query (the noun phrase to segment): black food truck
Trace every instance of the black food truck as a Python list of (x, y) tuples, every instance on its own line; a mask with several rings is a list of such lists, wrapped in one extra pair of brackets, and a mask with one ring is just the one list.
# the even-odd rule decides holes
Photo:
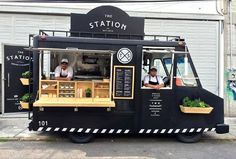
[[(131, 17), (123, 11), (115, 7), (109, 6), (100, 6), (85, 14), (71, 14), (71, 31), (40, 30), (39, 35), (32, 36), (33, 45), (26, 49), (33, 58), (30, 68), (33, 74), (30, 90), (33, 98), (29, 105), (29, 118), (32, 120), (29, 125), (29, 129), (35, 131), (58, 132), (67, 132), (72, 141), (78, 143), (89, 142), (97, 134), (175, 134), (178, 140), (184, 142), (197, 142), (203, 133), (209, 131), (215, 131), (220, 134), (229, 132), (229, 126), (224, 123), (224, 110), (223, 99), (206, 90), (202, 86), (184, 39), (177, 36), (155, 35), (144, 35), (144, 18)], [(62, 59), (66, 59), (68, 64), (73, 70), (73, 78), (64, 80), (55, 78), (54, 70), (60, 63)], [(150, 79), (156, 77), (156, 82), (150, 84)], [(151, 71), (157, 73), (152, 77)]]

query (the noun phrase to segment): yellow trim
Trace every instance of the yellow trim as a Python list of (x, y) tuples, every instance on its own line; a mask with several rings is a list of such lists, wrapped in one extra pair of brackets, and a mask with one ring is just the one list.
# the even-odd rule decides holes
[(115, 102), (110, 100), (109, 98), (73, 98), (42, 98), (32, 104), (34, 105), (32, 106), (37, 107), (115, 107)]
[[(113, 80), (113, 99), (134, 99), (134, 87), (135, 73), (135, 66), (128, 66), (118, 65), (114, 65), (114, 69), (113, 73), (114, 71)], [(116, 97), (115, 94), (115, 87), (116, 73), (116, 68), (131, 68), (133, 72), (132, 73), (132, 96), (130, 97)]]

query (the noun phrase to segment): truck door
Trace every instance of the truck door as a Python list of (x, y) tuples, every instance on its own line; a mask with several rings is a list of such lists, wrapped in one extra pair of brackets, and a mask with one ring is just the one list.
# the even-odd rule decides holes
[[(204, 95), (205, 94), (201, 94), (202, 91), (202, 87), (199, 79), (195, 69), (191, 58), (189, 53), (184, 53), (186, 54), (175, 54), (174, 74), (173, 87), (175, 95), (174, 102), (175, 100), (175, 105), (176, 113), (173, 115), (176, 120), (176, 121), (175, 125), (180, 128), (183, 128), (187, 126), (191, 125), (191, 127), (200, 127), (204, 126), (205, 123), (207, 123), (205, 118), (206, 116), (200, 115), (187, 115), (181, 112), (179, 108), (179, 107), (183, 102), (183, 98), (188, 97), (192, 99), (203, 99)], [(190, 121), (195, 121), (193, 122), (190, 125)], [(210, 115), (207, 116), (208, 117), (210, 117)]]
[[(172, 87), (173, 67), (173, 54), (165, 52), (145, 51), (143, 51), (142, 73), (142, 82), (140, 91), (141, 93), (141, 113), (140, 117), (141, 123), (141, 130), (139, 131), (142, 131), (159, 127), (164, 127), (168, 126), (168, 121), (172, 120), (171, 117), (172, 110), (171, 107), (173, 107), (174, 102), (173, 101), (174, 96)], [(149, 76), (149, 71), (151, 67), (153, 67), (154, 65), (157, 69), (157, 76), (158, 76), (164, 81), (165, 85), (163, 88), (159, 89), (155, 89), (148, 87), (144, 86), (144, 80), (145, 76)], [(142, 133), (144, 132), (139, 132)]]
[(193, 65), (192, 59), (188, 53), (184, 54), (175, 54), (175, 60), (174, 79), (174, 88), (176, 95), (176, 102), (182, 102), (180, 101), (183, 97), (187, 96), (191, 98), (193, 98), (195, 95), (196, 97), (198, 96), (198, 92), (202, 87), (199, 79), (195, 69)]

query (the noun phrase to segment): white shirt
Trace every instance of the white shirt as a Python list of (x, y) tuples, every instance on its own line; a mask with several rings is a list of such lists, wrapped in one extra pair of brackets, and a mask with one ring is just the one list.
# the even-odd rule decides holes
[(147, 74), (144, 78), (144, 84), (149, 84), (149, 81), (153, 82), (157, 82), (157, 79), (160, 86), (160, 84), (164, 84), (163, 80), (162, 80), (161, 76), (157, 76), (159, 75), (152, 77), (154, 76), (148, 75)]
[(60, 77), (60, 73), (62, 76), (67, 76), (67, 78), (72, 78), (73, 76), (73, 70), (71, 66), (68, 66), (66, 70), (64, 70), (60, 67), (62, 66), (57, 66), (54, 72), (55, 72), (55, 77)]

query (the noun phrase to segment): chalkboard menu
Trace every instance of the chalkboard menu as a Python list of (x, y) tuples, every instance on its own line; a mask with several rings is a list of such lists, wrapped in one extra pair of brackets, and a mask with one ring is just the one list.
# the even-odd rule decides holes
[(133, 99), (134, 89), (134, 66), (114, 66), (113, 86), (113, 98), (116, 99)]

